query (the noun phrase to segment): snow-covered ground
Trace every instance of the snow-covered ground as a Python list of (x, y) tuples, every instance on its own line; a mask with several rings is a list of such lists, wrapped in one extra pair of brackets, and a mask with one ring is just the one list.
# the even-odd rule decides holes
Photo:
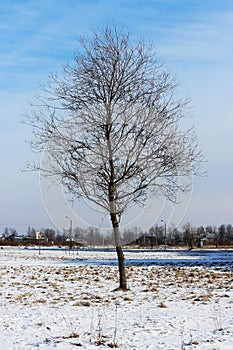
[(1, 317), (0, 350), (18, 350), (51, 349), (64, 350), (80, 348), (85, 349), (111, 348), (116, 347), (123, 350), (133, 349), (168, 350), (197, 349), (204, 350), (233, 349), (233, 261), (232, 263), (233, 251), (213, 251), (209, 252), (199, 251), (136, 251), (125, 251), (129, 291), (125, 292), (115, 290), (118, 286), (118, 271), (115, 251), (85, 250), (70, 253), (61, 249), (42, 250), (40, 255), (37, 250), (4, 247), (0, 250), (1, 286)]

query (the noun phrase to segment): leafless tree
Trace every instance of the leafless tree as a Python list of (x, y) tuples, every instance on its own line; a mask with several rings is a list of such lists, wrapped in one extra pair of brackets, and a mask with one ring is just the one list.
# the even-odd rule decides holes
[(127, 32), (112, 26), (95, 30), (91, 38), (79, 38), (80, 49), (75, 55), (73, 62), (65, 65), (60, 73), (51, 74), (47, 86), (42, 88), (42, 96), (39, 97), (40, 105), (32, 108), (28, 116), (28, 120), (33, 129), (34, 135), (32, 147), (35, 151), (47, 151), (47, 163), (39, 167), (43, 175), (57, 176), (60, 182), (77, 198), (84, 197), (109, 213), (114, 233), (116, 249), (119, 263), (120, 289), (126, 290), (127, 286), (124, 257), (119, 227), (122, 214), (132, 205), (145, 203), (148, 196), (156, 196), (163, 195), (175, 202), (178, 190), (186, 191), (188, 187), (181, 185), (180, 178), (198, 171), (202, 156), (194, 133), (192, 129), (184, 131), (180, 127), (180, 120), (187, 115), (187, 101), (176, 98), (176, 83), (171, 73), (164, 68), (151, 46), (140, 40), (132, 43)]
[(194, 246), (195, 241), (197, 236), (196, 231), (197, 231), (196, 228), (191, 225), (191, 223), (187, 223), (183, 225), (184, 234), (183, 232), (184, 237), (184, 241), (188, 244), (189, 249), (192, 250)]

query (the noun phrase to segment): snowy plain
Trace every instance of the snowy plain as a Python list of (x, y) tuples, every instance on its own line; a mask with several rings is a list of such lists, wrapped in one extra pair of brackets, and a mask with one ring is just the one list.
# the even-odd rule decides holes
[(62, 249), (41, 249), (41, 255), (37, 249), (11, 248), (5, 247), (0, 250), (0, 259), (1, 279), (0, 283), (1, 311), (0, 350), (23, 350), (46, 349), (68, 350), (73, 349), (101, 349), (116, 348), (124, 350), (132, 349), (169, 350), (233, 350), (233, 250), (213, 250), (209, 251), (199, 250), (190, 251), (178, 250), (125, 250), (126, 266), (129, 290), (125, 292), (115, 290), (118, 286), (118, 271), (115, 249), (101, 249), (70, 251)]

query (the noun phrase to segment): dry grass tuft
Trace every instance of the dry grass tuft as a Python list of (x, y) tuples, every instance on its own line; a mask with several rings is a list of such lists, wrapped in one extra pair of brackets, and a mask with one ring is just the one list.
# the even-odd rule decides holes
[(167, 306), (164, 302), (160, 302), (158, 306), (158, 307), (163, 308), (167, 308)]
[(90, 301), (86, 300), (81, 300), (76, 302), (72, 305), (75, 306), (83, 306), (90, 307), (91, 305)]

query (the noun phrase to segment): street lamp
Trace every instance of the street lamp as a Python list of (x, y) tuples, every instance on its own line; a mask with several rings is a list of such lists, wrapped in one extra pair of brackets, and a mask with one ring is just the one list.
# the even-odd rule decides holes
[(166, 223), (162, 218), (161, 221), (162, 222), (164, 223), (164, 237), (165, 251), (166, 249)]
[(71, 251), (72, 248), (72, 219), (70, 217), (66, 216), (64, 217), (68, 219), (69, 219), (70, 223), (69, 236), (70, 242), (69, 247)]

